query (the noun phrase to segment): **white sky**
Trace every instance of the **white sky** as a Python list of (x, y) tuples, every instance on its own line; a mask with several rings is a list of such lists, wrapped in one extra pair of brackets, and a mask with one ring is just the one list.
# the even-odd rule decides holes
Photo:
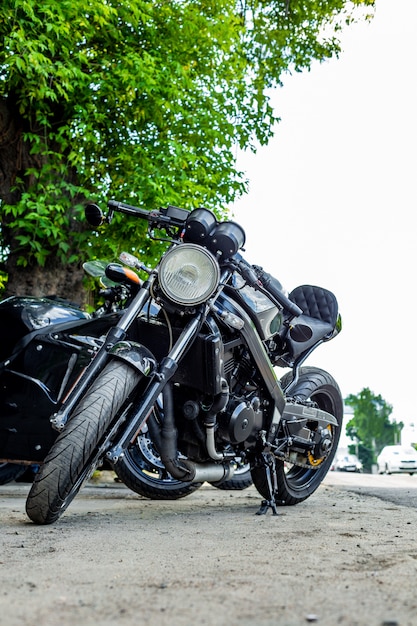
[(344, 324), (342, 333), (332, 341), (319, 347), (306, 363), (322, 367), (334, 375), (345, 397), (367, 387), (393, 405), (393, 418), (406, 423), (417, 422), (417, 371), (415, 367), (417, 347), (417, 307), (416, 262), (417, 252), (416, 213), (417, 87), (417, 0), (376, 0), (376, 15), (372, 23), (350, 26), (343, 34), (341, 56), (324, 64), (316, 64), (311, 71), (286, 78), (284, 87), (274, 93), (272, 103), (281, 121), (269, 146), (259, 149), (256, 155), (241, 155), (237, 166), (245, 170), (250, 181), (250, 192), (233, 207), (234, 218), (246, 229), (246, 258), (274, 274), (290, 292), (298, 284), (317, 284), (336, 293)]

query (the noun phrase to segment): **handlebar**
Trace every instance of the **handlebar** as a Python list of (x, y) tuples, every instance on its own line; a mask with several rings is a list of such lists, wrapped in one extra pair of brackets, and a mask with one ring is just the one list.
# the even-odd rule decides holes
[(109, 213), (115, 211), (144, 219), (156, 226), (165, 227), (182, 227), (184, 226), (189, 215), (189, 211), (170, 205), (166, 208), (162, 208), (159, 210), (155, 210), (149, 211), (135, 206), (112, 200), (108, 202)]
[(105, 219), (101, 208), (94, 204), (88, 204), (85, 209), (85, 215), (87, 220), (92, 226), (97, 227), (106, 221), (110, 224), (114, 212), (118, 212), (144, 219), (157, 228), (184, 228), (190, 211), (170, 205), (168, 207), (150, 211), (128, 204), (112, 200), (108, 201), (108, 213)]
[(303, 313), (302, 309), (298, 305), (293, 302), (280, 290), (275, 287), (272, 276), (261, 269), (259, 277), (263, 286), (293, 317), (297, 317)]
[(258, 266), (252, 266), (242, 259), (238, 263), (240, 273), (247, 283), (254, 288), (264, 293), (268, 296), (268, 294), (272, 296), (292, 317), (297, 317), (303, 313), (302, 309), (289, 299), (275, 284), (273, 277)]
[[(168, 207), (150, 211), (131, 205), (113, 200), (109, 200), (108, 205), (109, 210), (106, 221), (110, 222), (114, 211), (144, 219), (156, 228), (184, 228), (190, 213), (186, 210), (169, 204)], [(252, 266), (241, 257), (238, 263), (239, 271), (248, 284), (270, 296), (293, 317), (301, 315), (303, 311), (283, 293), (271, 275), (263, 271), (263, 269), (257, 266)], [(103, 215), (101, 210), (97, 205), (91, 204), (86, 207), (86, 217), (90, 224), (94, 226), (99, 226), (103, 221)]]

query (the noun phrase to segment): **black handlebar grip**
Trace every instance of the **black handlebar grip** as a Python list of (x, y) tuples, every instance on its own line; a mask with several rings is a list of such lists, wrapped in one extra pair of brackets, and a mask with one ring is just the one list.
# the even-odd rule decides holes
[(111, 210), (143, 218), (148, 220), (152, 220), (152, 213), (154, 213), (138, 207), (120, 202), (115, 201), (111, 199), (108, 203), (108, 208)]
[(296, 304), (289, 299), (282, 291), (275, 287), (274, 283), (270, 274), (262, 272), (260, 279), (262, 284), (267, 290), (293, 317), (297, 317), (303, 313), (302, 309)]

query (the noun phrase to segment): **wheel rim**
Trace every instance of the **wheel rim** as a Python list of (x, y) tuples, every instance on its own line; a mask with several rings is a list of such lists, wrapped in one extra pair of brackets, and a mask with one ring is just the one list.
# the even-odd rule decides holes
[[(317, 484), (317, 481), (321, 482), (324, 473), (326, 473), (330, 465), (333, 456), (331, 453), (325, 458), (315, 460), (315, 465), (316, 469), (306, 467), (302, 467), (289, 463), (285, 463), (285, 478), (288, 488), (294, 492), (299, 492), (314, 486)], [(310, 400), (316, 403), (317, 407), (335, 416), (336, 410), (334, 401), (331, 395), (321, 389), (310, 396)], [(337, 433), (335, 427), (329, 425), (328, 428), (332, 434), (334, 443), (332, 448), (337, 445), (337, 441), (335, 437)]]
[(165, 481), (171, 483), (181, 483), (181, 481), (177, 481), (168, 473), (163, 464), (158, 453), (155, 449), (154, 445), (147, 432), (139, 434), (134, 445), (127, 452), (130, 457), (131, 466), (133, 462), (141, 472), (143, 476), (152, 481), (159, 483)]
[(146, 424), (144, 429), (140, 432), (134, 444), (127, 449), (124, 456), (123, 461), (132, 473), (148, 484), (155, 487), (159, 486), (164, 489), (183, 487), (190, 483), (176, 479), (169, 474), (162, 462), (160, 456), (151, 439)]

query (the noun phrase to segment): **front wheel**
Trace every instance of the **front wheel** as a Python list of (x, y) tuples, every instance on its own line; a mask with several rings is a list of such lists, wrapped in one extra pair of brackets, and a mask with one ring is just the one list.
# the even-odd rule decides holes
[[(144, 497), (155, 500), (173, 500), (182, 498), (191, 494), (201, 487), (202, 483), (196, 483), (178, 480), (169, 474), (161, 460), (159, 452), (152, 438), (147, 423), (138, 435), (136, 439), (126, 450), (113, 467), (118, 477), (128, 488)], [(238, 461), (232, 478), (220, 483), (211, 483), (214, 487), (225, 490), (244, 490), (252, 484), (250, 466)], [(163, 416), (163, 404), (157, 400), (150, 419), (154, 420), (156, 425), (160, 427)]]
[[(288, 463), (278, 459), (274, 459), (277, 482), (277, 488), (274, 494), (276, 505), (295, 505), (308, 498), (320, 485), (331, 466), (336, 451), (340, 436), (343, 416), (343, 399), (339, 387), (331, 375), (325, 371), (314, 367), (306, 367), (300, 369), (300, 375), (296, 386), (291, 389), (291, 396), (295, 398), (300, 402), (313, 402), (315, 406), (329, 413), (335, 417), (339, 427), (331, 426), (332, 446), (330, 453), (325, 459), (317, 461), (315, 467), (302, 467), (298, 465)], [(251, 469), (254, 484), (260, 494), (268, 500), (270, 498), (266, 471), (264, 466), (256, 466)], [(283, 390), (291, 382), (292, 372), (282, 377), (281, 384)]]
[(140, 374), (122, 362), (115, 361), (108, 364), (79, 404), (70, 420), (55, 442), (36, 476), (26, 502), (26, 511), (29, 518), (37, 524), (49, 524), (55, 522), (63, 513), (94, 470), (99, 458), (98, 447), (115, 418), (140, 380)]

